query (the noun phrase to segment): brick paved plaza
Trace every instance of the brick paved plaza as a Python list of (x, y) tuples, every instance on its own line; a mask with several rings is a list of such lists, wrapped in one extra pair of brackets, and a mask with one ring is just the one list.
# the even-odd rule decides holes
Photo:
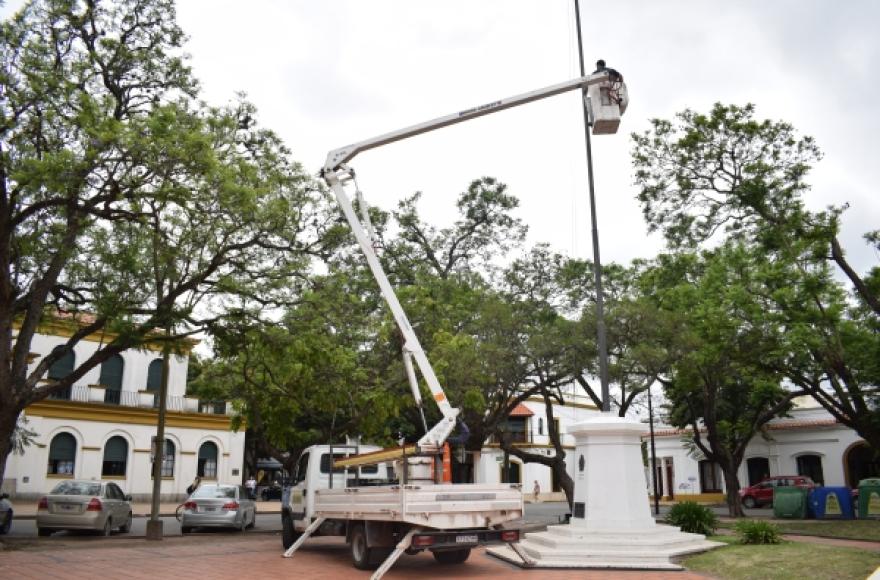
[[(50, 578), (69, 580), (113, 579), (117, 578), (155, 580), (170, 578), (181, 580), (272, 578), (339, 579), (353, 580), (369, 578), (370, 573), (353, 569), (346, 546), (341, 538), (314, 538), (290, 560), (282, 558), (279, 536), (271, 534), (256, 534), (234, 537), (217, 534), (169, 538), (161, 542), (151, 542), (141, 539), (117, 538), (107, 541), (86, 537), (21, 542), (16, 549), (0, 552), (0, 578), (44, 580)], [(690, 580), (707, 577), (687, 572), (613, 572), (574, 570), (523, 570), (486, 555), (480, 549), (462, 566), (440, 566), (431, 555), (403, 556), (385, 577), (389, 579), (480, 578), (509, 578), (541, 580), (586, 579), (662, 579)]]

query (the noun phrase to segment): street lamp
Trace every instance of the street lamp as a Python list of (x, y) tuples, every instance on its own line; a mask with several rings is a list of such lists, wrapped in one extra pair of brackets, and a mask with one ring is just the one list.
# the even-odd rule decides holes
[(651, 461), (652, 476), (651, 478), (653, 485), (654, 511), (655, 515), (659, 515), (659, 502), (657, 474), (654, 424), (654, 420), (652, 404), (651, 389), (650, 383), (647, 390), (648, 398), (648, 402), (650, 433)]
[[(608, 362), (606, 332), (604, 317), (604, 305), (598, 232), (593, 175), (590, 130), (591, 121), (588, 109), (588, 99), (586, 86), (582, 91), (582, 101), (588, 177), (590, 210), (591, 214), (594, 280), (595, 284), (596, 300), (597, 336), (602, 405), (602, 412), (610, 412), (610, 399), (608, 377)], [(575, 12), (576, 18), (579, 64), (581, 77), (586, 76), (584, 63), (579, 6), (579, 1), (575, 0)]]

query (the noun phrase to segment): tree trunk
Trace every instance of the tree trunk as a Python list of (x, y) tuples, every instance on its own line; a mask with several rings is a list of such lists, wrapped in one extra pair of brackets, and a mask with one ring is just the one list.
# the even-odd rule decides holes
[(555, 473), (557, 479), (565, 494), (569, 509), (572, 509), (573, 503), (574, 484), (573, 479), (569, 476), (564, 459), (564, 454), (560, 461), (554, 463), (551, 467)]
[(725, 483), (726, 491), (726, 500), (728, 507), (730, 517), (737, 518), (744, 516), (741, 499), (739, 492), (739, 481), (736, 473), (738, 466), (733, 466), (721, 464), (722, 471)]
[(12, 451), (12, 437), (17, 425), (17, 421), (21, 410), (13, 408), (4, 408), (0, 407), (0, 484), (3, 481), (8, 457)]

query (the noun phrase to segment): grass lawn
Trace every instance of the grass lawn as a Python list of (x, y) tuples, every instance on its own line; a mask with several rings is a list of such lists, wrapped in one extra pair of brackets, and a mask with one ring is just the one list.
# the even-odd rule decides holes
[[(774, 520), (773, 523), (777, 526), (782, 534), (796, 534), (822, 536), (834, 538), (876, 541), (880, 542), (880, 520), (823, 520), (789, 521)], [(719, 527), (730, 529), (736, 524), (724, 520)]]
[(681, 563), (690, 571), (701, 573), (723, 580), (800, 580), (807, 578), (834, 580), (865, 579), (880, 565), (880, 553), (848, 548), (793, 542), (786, 542), (775, 545), (738, 545), (735, 538), (727, 536), (717, 536), (709, 539), (725, 542), (730, 545), (686, 558)]

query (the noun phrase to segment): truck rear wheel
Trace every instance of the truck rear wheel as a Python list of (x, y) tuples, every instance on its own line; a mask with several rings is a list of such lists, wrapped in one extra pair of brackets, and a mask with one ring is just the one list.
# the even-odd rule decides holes
[(434, 551), (433, 556), (438, 563), (445, 564), (460, 564), (466, 561), (470, 555), (471, 549), (469, 548), (462, 548), (462, 549), (442, 551)]
[(363, 524), (358, 524), (352, 527), (350, 535), (351, 542), (350, 546), (353, 564), (357, 568), (363, 570), (371, 570), (377, 568), (386, 557), (390, 554), (390, 550), (386, 548), (372, 548), (368, 546), (365, 528)]

